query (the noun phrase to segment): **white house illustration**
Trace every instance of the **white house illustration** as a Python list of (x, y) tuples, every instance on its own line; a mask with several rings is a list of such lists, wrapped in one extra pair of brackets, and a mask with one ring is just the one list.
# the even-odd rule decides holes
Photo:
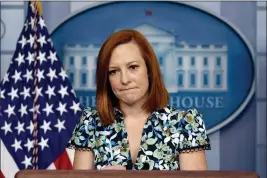
[[(165, 85), (170, 93), (180, 92), (178, 91), (195, 92), (215, 91), (223, 92), (227, 91), (227, 45), (202, 44), (192, 45), (185, 42), (176, 42), (174, 34), (170, 32), (155, 27), (148, 24), (142, 24), (132, 29), (137, 30), (143, 34), (152, 45), (158, 58)], [(69, 44), (64, 47), (64, 67), (72, 83), (75, 90), (95, 90), (95, 84), (96, 58), (100, 49), (99, 45), (92, 44), (84, 45), (77, 44), (71, 45)]]

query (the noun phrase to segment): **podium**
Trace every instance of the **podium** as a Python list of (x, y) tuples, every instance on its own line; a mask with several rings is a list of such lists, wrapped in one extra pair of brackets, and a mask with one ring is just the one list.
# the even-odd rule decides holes
[(15, 176), (15, 178), (260, 178), (257, 174), (253, 172), (237, 171), (128, 171), (106, 170), (101, 170), (103, 171), (95, 170), (23, 170), (18, 172)]

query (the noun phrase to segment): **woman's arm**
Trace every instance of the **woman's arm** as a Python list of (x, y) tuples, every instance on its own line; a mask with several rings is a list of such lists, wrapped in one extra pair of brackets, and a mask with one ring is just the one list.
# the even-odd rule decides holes
[(94, 169), (94, 155), (92, 151), (85, 151), (75, 150), (74, 161), (73, 165), (73, 169), (86, 170), (90, 170)]
[(182, 152), (179, 154), (180, 170), (206, 170), (208, 169), (206, 159), (205, 151), (194, 151), (190, 152)]

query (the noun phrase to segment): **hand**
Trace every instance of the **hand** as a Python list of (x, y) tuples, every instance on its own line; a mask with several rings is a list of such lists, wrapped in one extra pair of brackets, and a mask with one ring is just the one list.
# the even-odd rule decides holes
[(126, 170), (126, 167), (124, 166), (118, 165), (114, 165), (116, 166), (106, 166), (102, 169), (100, 170)]

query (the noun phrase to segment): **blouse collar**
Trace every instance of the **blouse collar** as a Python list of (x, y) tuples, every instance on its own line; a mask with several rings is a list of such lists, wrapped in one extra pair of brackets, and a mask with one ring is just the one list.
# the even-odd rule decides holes
[[(151, 116), (148, 118), (150, 118), (155, 115), (166, 114), (170, 113), (174, 108), (169, 105), (165, 106), (167, 107), (156, 109), (156, 110), (152, 112)], [(118, 120), (122, 120), (124, 116), (121, 110), (120, 110), (116, 107), (114, 107), (114, 110), (115, 118), (118, 122)]]

